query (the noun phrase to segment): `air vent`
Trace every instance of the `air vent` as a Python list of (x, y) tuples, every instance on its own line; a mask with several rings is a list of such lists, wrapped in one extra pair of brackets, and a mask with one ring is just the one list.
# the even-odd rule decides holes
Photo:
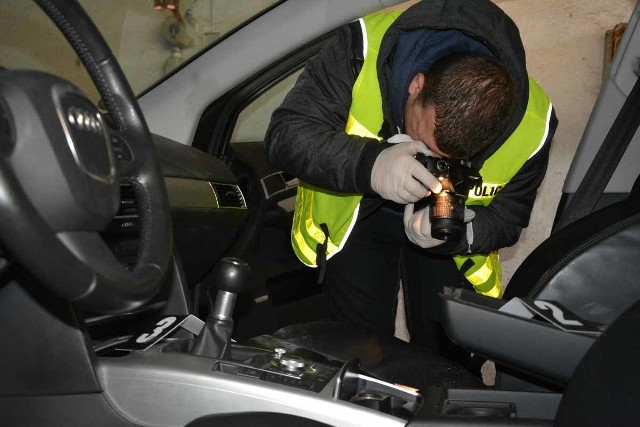
[(216, 195), (219, 207), (224, 208), (241, 208), (246, 207), (244, 197), (240, 189), (237, 185), (222, 184), (216, 183), (211, 183), (213, 189)]
[(133, 188), (131, 184), (125, 183), (120, 185), (120, 203), (118, 211), (113, 219), (103, 232), (102, 235), (107, 245), (120, 261), (125, 265), (129, 267), (134, 266), (137, 261), (139, 245), (139, 219), (137, 202)]
[(122, 184), (120, 187), (121, 194), (120, 199), (120, 203), (118, 211), (116, 217), (134, 216), (138, 216), (138, 209), (134, 191), (131, 184)]

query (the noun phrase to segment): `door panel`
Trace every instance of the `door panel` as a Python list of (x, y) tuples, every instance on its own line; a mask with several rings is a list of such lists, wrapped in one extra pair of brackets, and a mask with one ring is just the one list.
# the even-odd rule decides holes
[[(248, 220), (234, 248), (234, 253), (246, 260), (252, 268), (254, 276), (247, 301), (241, 303), (237, 320), (237, 337), (250, 336), (270, 331), (260, 329), (267, 325), (278, 327), (290, 323), (314, 320), (327, 317), (322, 300), (321, 287), (317, 283), (317, 271), (302, 264), (295, 255), (292, 249), (290, 236), (297, 189), (297, 178), (277, 169), (269, 162), (264, 143), (264, 139), (273, 110), (278, 107), (299, 76), (302, 64), (298, 61), (297, 72), (286, 72), (286, 77), (271, 85), (250, 102), (240, 99), (227, 101), (227, 106), (236, 102), (244, 106), (238, 109), (234, 127), (226, 132), (231, 136), (228, 144), (211, 151), (218, 152), (233, 172), (244, 195), (250, 212)], [(237, 93), (254, 94), (254, 90), (244, 88)]]

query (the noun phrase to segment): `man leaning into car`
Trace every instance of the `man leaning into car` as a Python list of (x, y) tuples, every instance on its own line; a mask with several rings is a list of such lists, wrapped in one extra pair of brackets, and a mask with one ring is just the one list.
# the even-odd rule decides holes
[[(541, 87), (527, 74), (524, 51), (517, 27), (504, 12), (488, 0), (431, 0), (418, 3), (406, 10), (372, 14), (339, 29), (331, 41), (310, 61), (281, 106), (274, 112), (265, 141), (272, 164), (300, 178), (292, 234), (293, 249), (304, 264), (318, 266), (333, 317), (380, 334), (394, 334), (398, 287), (402, 279), (411, 342), (436, 348), (440, 339), (437, 293), (445, 286), (467, 287), (487, 296), (501, 297), (502, 288), (498, 249), (513, 245), (528, 222), (537, 191), (547, 167), (551, 139), (557, 124), (551, 103)], [(415, 209), (416, 202), (442, 189), (441, 182), (414, 157), (418, 154), (468, 161), (483, 177), (482, 187), (471, 191), (466, 201), (462, 239), (452, 242), (433, 238), (428, 208)]]

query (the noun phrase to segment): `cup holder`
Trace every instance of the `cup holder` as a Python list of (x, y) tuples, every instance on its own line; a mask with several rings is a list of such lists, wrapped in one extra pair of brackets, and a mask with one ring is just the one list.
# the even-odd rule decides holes
[(412, 412), (408, 410), (405, 406), (408, 402), (402, 399), (389, 395), (384, 395), (379, 393), (366, 391), (355, 394), (348, 402), (358, 405), (384, 413), (407, 419), (411, 416)]
[(381, 412), (389, 413), (389, 396), (385, 397), (384, 398), (381, 394), (365, 392), (354, 395), (350, 400), (350, 402), (358, 405), (377, 410)]
[(359, 406), (407, 420), (411, 419), (418, 411), (422, 405), (422, 395), (415, 390), (389, 383), (383, 381), (360, 372), (359, 359), (354, 359), (344, 364), (338, 375), (333, 395), (335, 399), (345, 401)]
[(457, 401), (446, 401), (443, 410), (446, 415), (491, 418), (516, 418), (516, 411), (513, 403), (504, 402), (479, 402)]

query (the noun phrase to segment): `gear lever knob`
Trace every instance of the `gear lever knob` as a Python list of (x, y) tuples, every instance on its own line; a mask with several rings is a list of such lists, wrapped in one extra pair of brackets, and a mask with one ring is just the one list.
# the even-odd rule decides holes
[(247, 263), (239, 258), (228, 257), (220, 260), (214, 268), (213, 275), (213, 281), (214, 285), (208, 291), (212, 309), (211, 316), (221, 320), (231, 319), (237, 295), (248, 289), (252, 274), (251, 269)]
[(237, 294), (241, 293), (248, 288), (252, 273), (251, 269), (247, 263), (241, 259), (232, 257), (228, 257), (220, 260), (214, 268), (213, 275), (213, 279), (216, 289)]

